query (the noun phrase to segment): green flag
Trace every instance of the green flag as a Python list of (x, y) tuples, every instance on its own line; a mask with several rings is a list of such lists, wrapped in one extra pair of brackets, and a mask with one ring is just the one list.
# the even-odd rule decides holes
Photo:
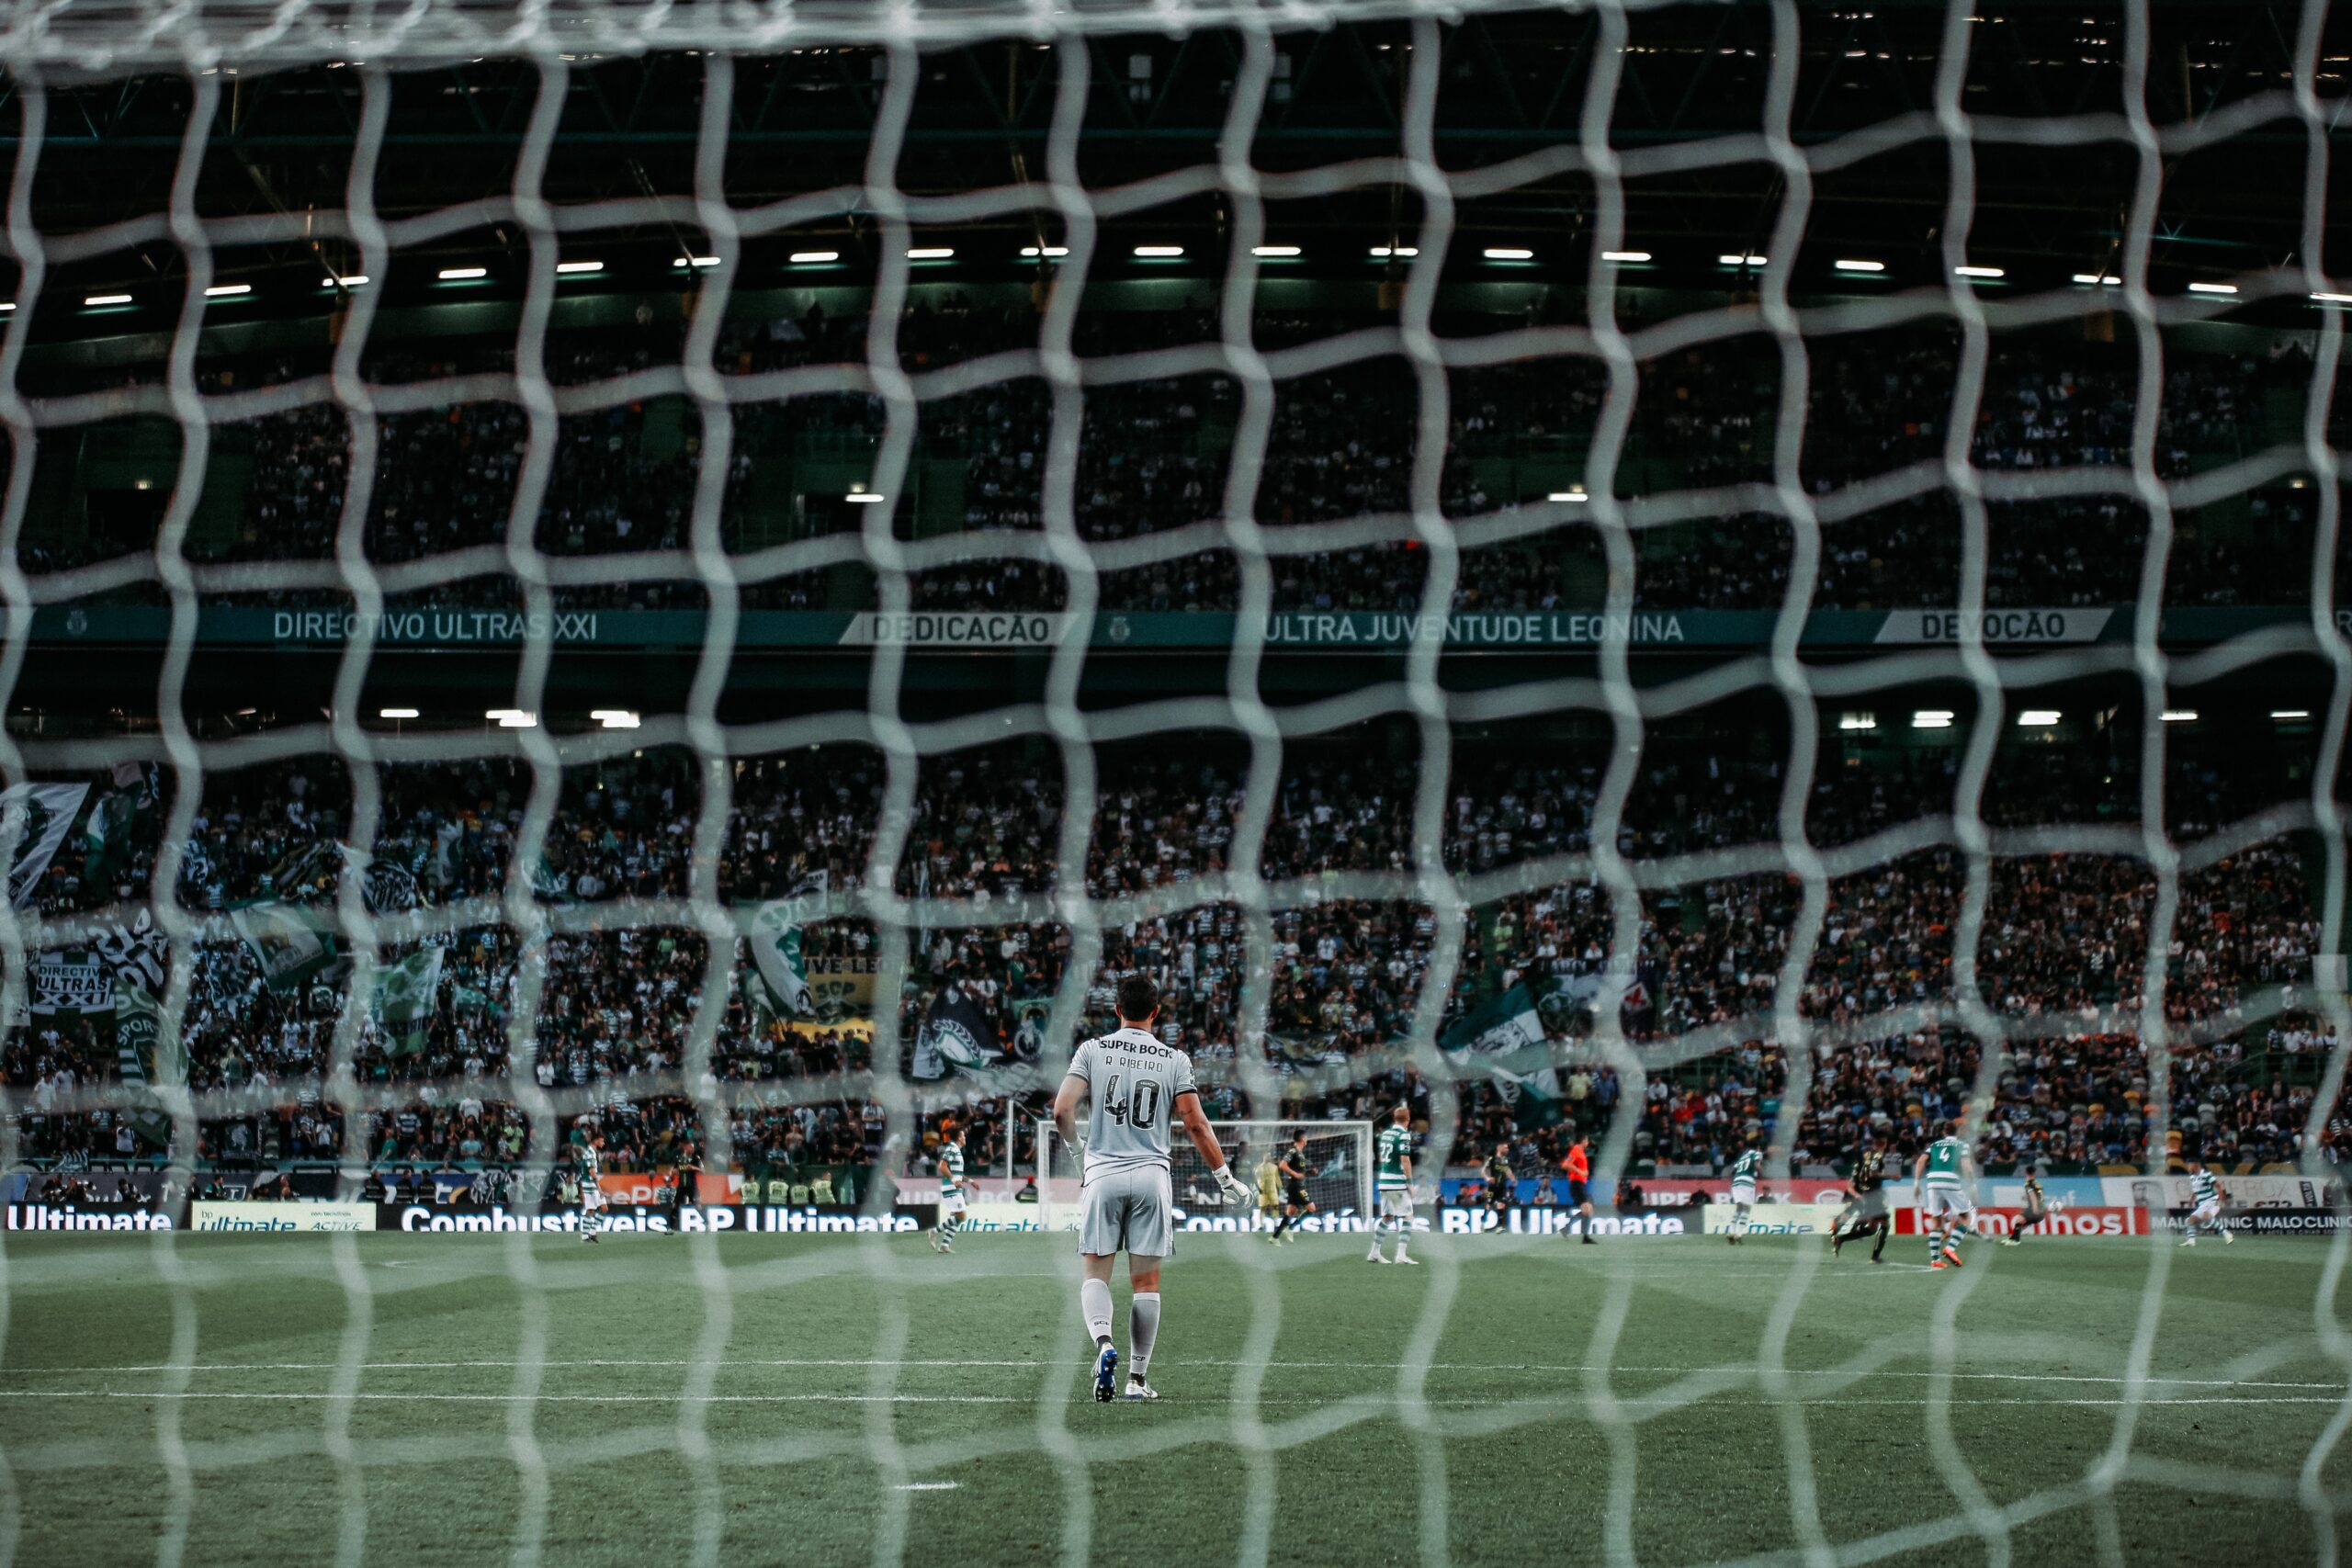
[(1534, 1045), (1501, 1057), (1481, 1057), (1477, 1063), (1487, 1070), (1504, 1103), (1511, 1110), (1515, 1125), (1521, 1130), (1555, 1125), (1564, 1119), (1563, 1095), (1556, 1069), (1546, 1048)]
[(119, 1076), (126, 1090), (127, 1114), (139, 1134), (161, 1148), (169, 1146), (172, 1123), (153, 1095), (152, 1086), (163, 1079), (178, 1080), (184, 1066), (175, 1048), (168, 1060), (164, 1059), (161, 1008), (156, 997), (134, 981), (119, 976), (115, 982), (115, 1025)]
[(442, 968), (443, 949), (428, 943), (376, 974), (373, 1004), (388, 1055), (403, 1055), (422, 1049), (425, 1043)]
[(231, 923), (252, 953), (271, 989), (282, 992), (294, 990), (330, 966), (337, 953), (329, 933), (315, 928), (303, 909), (270, 899), (229, 911)]
[(747, 944), (760, 982), (752, 999), (773, 1016), (803, 1017), (814, 1014), (804, 950), (803, 924), (824, 914), (829, 878), (821, 874), (803, 884), (792, 897), (762, 903), (754, 917)]

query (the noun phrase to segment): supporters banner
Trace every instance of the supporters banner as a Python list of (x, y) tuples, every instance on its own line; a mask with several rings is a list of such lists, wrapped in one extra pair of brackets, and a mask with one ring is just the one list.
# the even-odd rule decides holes
[(7, 886), (10, 907), (21, 909), (29, 904), (35, 887), (65, 840), (91, 788), (88, 784), (30, 783), (13, 785), (0, 792), (0, 844), (14, 843), (14, 859), (8, 869)]
[[(1358, 651), (1393, 656), (1428, 639), (1464, 649), (1589, 653), (1612, 636), (1637, 649), (1768, 648), (1781, 625), (1779, 611), (1646, 608), (1617, 615), (1575, 611), (1464, 611), (1443, 615), (1385, 612), (1276, 612), (1261, 622), (1267, 650)], [(736, 615), (734, 645), (740, 650), (895, 647), (926, 650), (1015, 653), (1053, 649), (1078, 638), (1104, 650), (1227, 649), (1236, 641), (1240, 617), (1233, 612), (1098, 611), (1089, 626), (1065, 612), (754, 611)], [(567, 647), (698, 649), (705, 641), (706, 615), (698, 610), (587, 610), (542, 615), (449, 605), (392, 610), (367, 616), (344, 609), (279, 610), (213, 604), (200, 606), (195, 638), (203, 646), (335, 650), (364, 626), (385, 648), (512, 649), (537, 637)], [(2132, 617), (2114, 605), (1984, 610), (1972, 621), (1949, 609), (1814, 610), (1805, 616), (1800, 640), (1804, 647), (1952, 646), (1972, 628), (1990, 646), (2075, 646), (2128, 638)], [(160, 605), (44, 605), (31, 615), (31, 638), (44, 647), (159, 646), (169, 640), (172, 611)], [(2175, 607), (2163, 611), (2157, 636), (2165, 646), (2209, 644), (2263, 630), (2308, 628), (2308, 605)], [(2352, 637), (2352, 610), (2338, 610), (2337, 630)]]
[(40, 953), (32, 964), (29, 1011), (36, 1014), (64, 1012), (89, 1014), (111, 1013), (115, 1007), (114, 977), (96, 955), (85, 951), (69, 950)]
[(806, 974), (811, 1012), (818, 1018), (833, 1020), (871, 1015), (874, 1009), (878, 958), (852, 956), (808, 964)]
[(171, 1119), (153, 1097), (153, 1086), (161, 1081), (179, 1082), (185, 1069), (184, 1047), (176, 1042), (170, 1045), (171, 1057), (165, 1062), (162, 1007), (154, 996), (128, 975), (114, 977), (118, 1072), (126, 1091), (127, 1113), (136, 1132), (157, 1148), (168, 1147), (172, 1128)]

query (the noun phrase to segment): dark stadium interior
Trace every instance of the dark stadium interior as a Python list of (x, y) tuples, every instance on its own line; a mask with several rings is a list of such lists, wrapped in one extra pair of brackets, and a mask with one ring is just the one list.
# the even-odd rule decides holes
[[(2297, 118), (2296, 7), (2154, 4), (2143, 60), (2078, 6), (1989, 6), (1949, 77), (1946, 7), (1880, 1), (1871, 11), (1727, 6), (1463, 18), (1428, 61), (1407, 23), (930, 50), (812, 48), (763, 56), (204, 73), (0, 86), (0, 153), (15, 198), (1, 279), (10, 779), (95, 778), (127, 826), (54, 858), (23, 901), (39, 950), (79, 948), (153, 900), (185, 929), (172, 992), (201, 1123), (192, 1151), (104, 1108), (120, 1076), (111, 1020), (42, 1010), (0, 1056), (34, 1166), (285, 1172), (308, 1190), (554, 1158), (582, 1112), (604, 1104), (616, 1169), (665, 1166), (693, 1142), (753, 1172), (917, 1168), (939, 1115), (968, 1119), (976, 1165), (1018, 1171), (1051, 1082), (914, 1083), (915, 1126), (891, 1121), (927, 1009), (961, 991), (1013, 1043), (1024, 1003), (1091, 1028), (1125, 974), (1159, 978), (1218, 1114), (1353, 1119), (1403, 1098), (1467, 1166), (1502, 1139), (1531, 1176), (1589, 1129), (1630, 1172), (1716, 1171), (1782, 1112), (1790, 1021), (1808, 1025), (1792, 1164), (1835, 1168), (1872, 1126), (1906, 1152), (1968, 1105), (1987, 1168), (2094, 1172), (2190, 1154), (2247, 1170), (2344, 1157), (2322, 990), (2341, 989), (2346, 552), (2342, 548), (2341, 132)], [(1583, 1010), (1549, 1042), (1585, 1087), (1564, 1119), (1532, 1124), (1476, 1072), (1432, 1084), (1440, 1032), (1532, 976), (1632, 985), (1614, 1025)], [(233, 917), (258, 906), (379, 923), (379, 964), (443, 943), (449, 993), (418, 1042), (390, 1040), (342, 964), (280, 987)], [(759, 1016), (704, 919), (817, 886), (808, 956), (868, 980), (882, 1033)], [(2313, 90), (2339, 100), (2352, 23), (2333, 16)], [(1406, 115), (1416, 71), (1437, 78), (1426, 151)], [(1425, 611), (1477, 623), (1416, 648)], [(1768, 128), (1818, 165), (1774, 162)]]

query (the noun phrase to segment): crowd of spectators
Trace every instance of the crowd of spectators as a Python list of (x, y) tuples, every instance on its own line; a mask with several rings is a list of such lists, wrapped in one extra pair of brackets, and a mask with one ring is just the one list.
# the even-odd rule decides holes
[[(1463, 551), (1451, 601), (1459, 609), (1598, 609), (1604, 602), (1606, 555), (1581, 494), (1609, 387), (1598, 360), (1553, 355), (1429, 375), (1377, 340), (1380, 317), (1268, 311), (1251, 323), (1259, 347), (1272, 353), (1353, 333), (1371, 346), (1348, 362), (1250, 388), (1225, 370), (1141, 376), (1136, 356), (1216, 340), (1212, 313), (1182, 310), (1089, 311), (1072, 345), (1096, 370), (1082, 389), (1058, 389), (1029, 366), (914, 403), (901, 535), (1037, 533), (1060, 504), (1081, 542), (1100, 549), (1225, 517), (1235, 465), (1255, 472), (1243, 503), (1278, 546), (1284, 526), (1387, 517), (1398, 536), (1272, 558), (1274, 609), (1419, 609), (1432, 557), (1407, 534), (1422, 486), (1445, 520), (1517, 529), (1531, 504), (1553, 509), (1548, 529)], [(386, 567), (524, 538), (552, 558), (608, 560), (613, 578), (554, 590), (562, 607), (699, 608), (707, 595), (690, 572), (628, 558), (691, 546), (706, 437), (701, 412), (675, 394), (532, 422), (511, 392), (512, 346), (486, 338), (413, 347), (394, 340), (368, 367), (387, 385), (448, 379), (461, 400), (378, 420), (361, 534), (367, 557)], [(1996, 498), (1972, 512), (1941, 482), (1825, 525), (1809, 599), (1820, 607), (1949, 606), (1958, 602), (1966, 531), (1983, 526), (1988, 603), (2034, 606), (2124, 603), (2139, 596), (2152, 525), (2126, 472), (2140, 441), (2141, 374), (2132, 346), (2019, 334), (1996, 340), (1965, 450), (1974, 467), (2001, 480), (2108, 468), (2107, 491)], [(1639, 367), (1625, 439), (1611, 466), (1620, 496), (1718, 490), (1721, 505), (1639, 533), (1634, 598), (1643, 607), (1757, 609), (1785, 601), (1800, 524), (1729, 488), (1774, 483), (1785, 375), (1776, 344), (1749, 335), (1679, 352)], [(1942, 460), (1962, 354), (1951, 330), (1812, 341), (1794, 480), (1807, 503), (1835, 508), (1849, 487)], [(729, 412), (717, 506), (721, 540), (737, 553), (872, 525), (837, 478), (871, 463), (894, 414), (888, 399), (831, 387), (744, 400)], [(201, 506), (186, 548), (198, 564), (333, 559), (350, 488), (351, 419), (332, 400), (315, 400), (216, 431), (215, 457), (244, 472), (228, 526)], [(2171, 352), (2146, 440), (2155, 474), (2176, 480), (2295, 436), (2311, 369), (2300, 347), (2264, 353)], [(2300, 603), (2307, 597), (2314, 492), (2284, 477), (2168, 520), (2165, 597), (2178, 604)], [(723, 373), (781, 391), (775, 377), (868, 362), (877, 347), (863, 315), (806, 316), (726, 329), (716, 359)], [(895, 328), (899, 364), (917, 376), (1035, 349), (1035, 315), (952, 298), (910, 306)], [(1102, 554), (1097, 603), (1114, 610), (1234, 609), (1241, 600), (1238, 558), (1222, 545), (1146, 564)], [(910, 587), (918, 608), (1061, 608), (1069, 599), (1060, 568), (995, 556), (917, 572)], [(676, 362), (679, 332), (650, 325), (550, 334), (545, 370), (560, 388), (607, 381)], [(864, 608), (879, 590), (865, 568), (781, 574), (746, 564), (741, 603), (754, 609)], [(19, 558), (36, 575), (149, 547), (60, 520), (28, 529)], [(307, 383), (324, 367), (281, 358), (203, 362), (198, 385), (213, 394)], [(466, 572), (392, 603), (520, 606), (519, 583), (477, 558)], [(1442, 448), (1424, 473), (1422, 406), (1434, 383), (1443, 388)], [(238, 593), (269, 604), (340, 602), (322, 587)], [(1441, 325), (1464, 336), (1503, 324), (1468, 317)], [(1067, 491), (1046, 483), (1059, 451), (1069, 468)]]
[[(899, 897), (968, 911), (954, 919), (918, 915), (897, 942), (856, 904), (883, 832), (888, 767), (878, 753), (842, 748), (739, 760), (718, 863), (698, 886), (693, 856), (701, 786), (688, 753), (667, 750), (568, 769), (548, 821), (532, 821), (528, 771), (503, 761), (384, 767), (371, 861), (341, 852), (353, 807), (341, 763), (293, 761), (210, 776), (196, 809), (175, 897), (199, 931), (178, 1039), (190, 1088), (230, 1110), (204, 1118), (197, 1155), (230, 1166), (366, 1156), (376, 1167), (496, 1167), (530, 1152), (529, 1089), (606, 1126), (617, 1168), (657, 1168), (681, 1140), (713, 1136), (701, 1105), (721, 1106), (734, 1160), (752, 1169), (865, 1166), (918, 1146), (886, 1113), (872, 1075), (920, 1070), (913, 1043), (940, 996), (960, 991), (997, 1032), (1005, 1057), (973, 1075), (912, 1084), (919, 1104), (975, 1118), (975, 1148), (1020, 1158), (1049, 1051), (1037, 1025), (1079, 963), (1086, 1022), (1102, 1024), (1118, 978), (1148, 973), (1170, 998), (1159, 1027), (1199, 1063), (1213, 1113), (1354, 1117), (1430, 1089), (1397, 1067), (1437, 963), (1452, 964), (1442, 1028), (1524, 985), (1589, 994), (1608, 969), (1624, 893), (1583, 868), (1604, 795), (1602, 765), (1465, 742), (1440, 802), (1436, 875), (1474, 895), (1454, 945), (1416, 877), (1420, 770), (1408, 754), (1295, 746), (1257, 817), (1242, 753), (1103, 749), (1082, 868), (1059, 864), (1066, 801), (1047, 758), (1011, 744), (922, 759), (885, 881)], [(2141, 1158), (2153, 1077), (2138, 1035), (2157, 880), (2139, 860), (2090, 852), (1995, 854), (1973, 916), (1967, 863), (1934, 814), (1951, 809), (1953, 750), (1819, 770), (1804, 817), (1824, 850), (1912, 829), (1917, 840), (1827, 884), (1817, 924), (1779, 842), (1781, 761), (1719, 739), (1658, 739), (1645, 756), (1616, 826), (1615, 848), (1636, 866), (1702, 856), (1635, 894), (1625, 1043), (1645, 1064), (1634, 1155), (1661, 1167), (1718, 1166), (1775, 1113), (1785, 1072), (1781, 984), (1802, 942), (1792, 1011), (1816, 1044), (1804, 1139), (1826, 1158), (1869, 1123), (1913, 1131), (1975, 1096), (1981, 1044), (1954, 1026), (1955, 954), (1972, 940), (1977, 995), (2017, 1037), (1997, 1080), (1985, 1157), (2098, 1166)], [(2239, 1161), (2291, 1157), (2308, 1111), (2317, 1051), (2242, 1048), (2245, 1030), (2298, 998), (2320, 941), (2301, 844), (2290, 834), (2239, 845), (2180, 875), (2161, 1001), (2174, 1038), (2172, 1125)], [(0, 1067), (22, 1099), (21, 1151), (40, 1160), (153, 1157), (156, 1125), (85, 1096), (118, 1089), (125, 1066), (111, 1016), (42, 1011), (7, 1035)], [(390, 964), (429, 940), (443, 946), (433, 1008), (414, 1028), (350, 1005), (346, 953), (295, 978), (268, 975), (237, 922), (257, 906), (308, 909), (331, 926), (345, 866), (361, 867)], [(1996, 766), (1982, 812), (1991, 827), (2132, 822), (2140, 793), (2128, 765), (2019, 746)], [(780, 1018), (741, 954), (714, 967), (704, 930), (677, 911), (698, 892), (730, 908), (794, 898), (810, 977), (849, 985), (852, 1001)], [(2293, 794), (2282, 768), (2186, 744), (2172, 749), (2165, 831), (2192, 844)], [(31, 891), (47, 915), (146, 897), (168, 783), (118, 865), (62, 853)], [(1549, 1022), (1556, 1046), (1581, 1065), (1576, 1120), (1605, 1119), (1622, 1087), (1589, 1008)], [(1476, 1056), (1461, 1060), (1464, 1150), (1483, 1150), (1516, 1114)], [(1251, 1104), (1241, 1053), (1261, 1004), (1266, 1057), (1285, 1088), (1280, 1108)], [(1089, 900), (1121, 905), (1091, 932), (1056, 918), (1066, 869)], [(510, 881), (561, 930), (524, 937), (507, 919)], [(342, 1068), (369, 1100), (356, 1127), (326, 1087)], [(885, 987), (886, 969), (902, 979), (898, 1014), (861, 1022)], [(1271, 890), (1262, 919), (1233, 896), (1251, 874)], [(413, 909), (442, 916), (432, 936), (402, 926)], [(1527, 1130), (1532, 1159), (1559, 1135)]]

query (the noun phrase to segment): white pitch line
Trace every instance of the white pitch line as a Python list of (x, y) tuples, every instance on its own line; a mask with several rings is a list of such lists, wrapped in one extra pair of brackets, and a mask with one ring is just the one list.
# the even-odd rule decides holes
[[(141, 1391), (101, 1389), (9, 1391), (8, 1397), (30, 1399), (89, 1399), (197, 1402), (232, 1401), (298, 1401), (425, 1402), (508, 1404), (513, 1403), (606, 1404), (1025, 1404), (1036, 1402), (1010, 1396), (899, 1394), (564, 1394), (266, 1393), (241, 1391)], [(1917, 1408), (1940, 1404), (1951, 1406), (2051, 1406), (2340, 1405), (2341, 1397), (2289, 1395), (2120, 1399), (1951, 1398), (1939, 1402), (1925, 1395), (1902, 1398), (1815, 1397), (1794, 1401), (1801, 1405), (1826, 1408), (1867, 1405)], [(1272, 1397), (1246, 1402), (1266, 1406), (1320, 1408), (1357, 1405), (1480, 1409), (1520, 1408), (1539, 1403), (1542, 1393), (1505, 1399), (1408, 1397), (1380, 1393), (1354, 1393), (1324, 1398)], [(1165, 1402), (1202, 1407), (1246, 1403), (1224, 1395), (1205, 1393)], [(1624, 1407), (1639, 1410), (1649, 1402), (1639, 1395), (1622, 1399)]]
[(782, 1393), (771, 1394), (665, 1394), (603, 1393), (596, 1394), (405, 1393), (272, 1393), (243, 1391), (143, 1391), (105, 1389), (7, 1390), (6, 1398), (94, 1398), (138, 1400), (226, 1401), (231, 1400), (288, 1401), (330, 1401), (343, 1399), (382, 1402), (423, 1401), (458, 1403), (513, 1404), (518, 1401), (533, 1404), (1009, 1404), (1032, 1403), (1013, 1396), (981, 1395)]
[(894, 1490), (922, 1492), (956, 1490), (961, 1484), (954, 1481), (898, 1483)]
[[(481, 1359), (435, 1361), (370, 1361), (358, 1364), (363, 1371), (630, 1369), (682, 1370), (695, 1368), (800, 1370), (948, 1369), (1035, 1369), (1037, 1359), (933, 1358), (929, 1359), (729, 1359), (712, 1362), (678, 1359), (602, 1359), (539, 1360)], [(2035, 1383), (2125, 1385), (2132, 1380), (2119, 1375), (2059, 1373), (1914, 1371), (1827, 1367), (1782, 1369), (1789, 1377), (1838, 1378), (1860, 1381), (1949, 1377), (1953, 1380)], [(0, 1368), (0, 1379), (14, 1375), (122, 1375), (146, 1373), (236, 1373), (345, 1370), (341, 1362), (293, 1361), (254, 1363), (200, 1363), (183, 1367), (164, 1363)], [(1756, 1364), (1698, 1366), (1457, 1362), (1429, 1362), (1430, 1371), (1587, 1374), (1594, 1371), (1689, 1376), (1758, 1373)], [(2232, 1388), (2344, 1392), (2342, 1381), (2273, 1381), (2149, 1374), (2141, 1381), (2152, 1387)], [(1250, 1361), (1205, 1359), (1168, 1362), (1172, 1366), (1226, 1369), (1260, 1366), (1272, 1370), (1416, 1370), (1411, 1363), (1372, 1364), (1360, 1361), (1295, 1360)]]

